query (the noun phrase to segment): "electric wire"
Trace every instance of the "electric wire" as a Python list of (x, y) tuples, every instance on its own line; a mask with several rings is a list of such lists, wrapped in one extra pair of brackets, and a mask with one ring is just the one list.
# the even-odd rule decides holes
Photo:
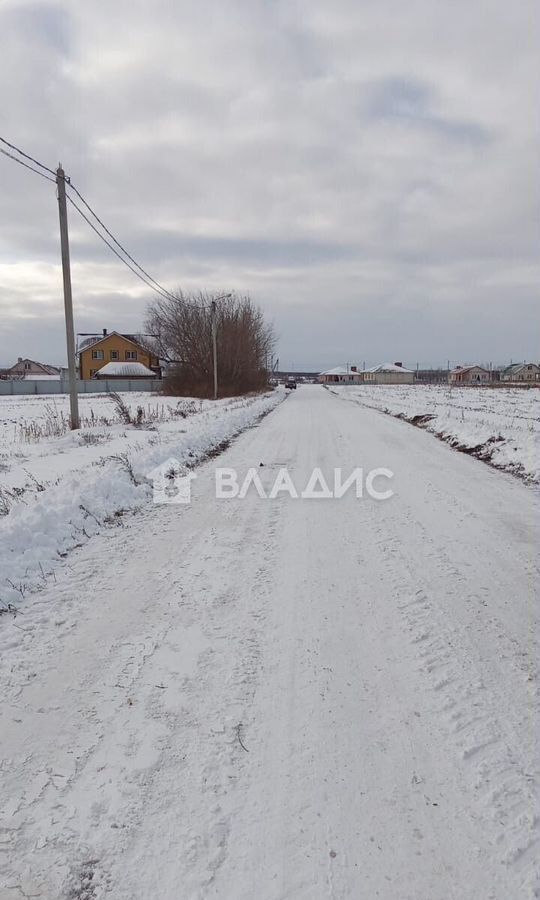
[(23, 151), (15, 145), (11, 143), (4, 138), (0, 136), (0, 141), (11, 149), (15, 151), (41, 168), (42, 168), (48, 172), (56, 178), (56, 173), (50, 168), (37, 160), (33, 157)]
[[(145, 283), (166, 298), (178, 301), (179, 298), (174, 295), (148, 273), (134, 258), (107, 227), (74, 184), (70, 182), (66, 182), (67, 186), (72, 189), (79, 198), (89, 212), (114, 243), (137, 268), (145, 278), (141, 278)], [(201, 310), (207, 310), (211, 308), (211, 304), (200, 305), (202, 304), (189, 303), (189, 305)], [(116, 254), (133, 272), (135, 270), (116, 252)], [(82, 212), (70, 197), (69, 199), (82, 216)], [(109, 242), (100, 235), (107, 245), (114, 251)], [(88, 223), (91, 224), (86, 216), (83, 216)], [(95, 232), (99, 234), (98, 230), (94, 228)]]
[(73, 190), (94, 218), (116, 245), (139, 270), (161, 291), (171, 299), (174, 299), (174, 296), (148, 273), (131, 255), (116, 238), (95, 212), (76, 187), (71, 182), (66, 185)]
[(124, 259), (111, 243), (106, 239), (92, 222), (69, 195), (67, 199), (96, 234), (109, 248), (120, 261), (124, 263), (139, 279), (158, 294), (167, 299), (171, 299), (171, 295), (157, 288), (142, 275), (125, 259)]
[(0, 153), (10, 158), (22, 166), (39, 175), (49, 181), (56, 183), (56, 179), (49, 176), (19, 159), (15, 156), (2, 148), (0, 148)]
[[(119, 253), (66, 192), (66, 197), (72, 205), (97, 235), (109, 248), (120, 261), (130, 269), (143, 283), (165, 299), (179, 300), (180, 299), (167, 290), (140, 265), (117, 239), (98, 216), (77, 188), (72, 184), (68, 178), (64, 177), (65, 185), (73, 191), (106, 234), (108, 235), (124, 256)], [(0, 152), (31, 171), (54, 183), (57, 181), (56, 172), (23, 151), (18, 147), (0, 136), (0, 141), (45, 171), (42, 172), (0, 147)], [(212, 304), (203, 304), (189, 303), (189, 305), (200, 310), (208, 310), (212, 308)], [(44, 173), (49, 171), (50, 175)], [(133, 266), (127, 261), (130, 260)]]

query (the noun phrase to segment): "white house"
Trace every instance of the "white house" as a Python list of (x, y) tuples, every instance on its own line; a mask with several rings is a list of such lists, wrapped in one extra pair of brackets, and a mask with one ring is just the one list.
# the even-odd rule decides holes
[(516, 363), (505, 368), (501, 375), (501, 380), (506, 382), (523, 383), (538, 383), (540, 380), (540, 366), (533, 363)]
[(370, 368), (363, 373), (363, 379), (365, 383), (374, 384), (413, 384), (415, 375), (414, 371), (405, 368), (401, 362), (394, 363), (387, 363)]
[(362, 381), (362, 374), (355, 365), (349, 365), (345, 366), (338, 366), (319, 374), (318, 378), (320, 383), (327, 384), (360, 384)]

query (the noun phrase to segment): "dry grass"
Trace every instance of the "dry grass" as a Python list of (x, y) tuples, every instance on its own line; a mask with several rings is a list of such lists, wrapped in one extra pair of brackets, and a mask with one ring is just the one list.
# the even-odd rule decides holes
[[(143, 428), (161, 422), (165, 422), (180, 418), (186, 418), (201, 411), (202, 405), (200, 401), (192, 400), (181, 400), (174, 404), (162, 402), (137, 406), (134, 414), (120, 393), (111, 392), (109, 396), (112, 404), (111, 415), (97, 415), (91, 410), (89, 415), (80, 417), (80, 441), (85, 444), (100, 443), (108, 439), (104, 434), (93, 436), (89, 430), (98, 427), (109, 427), (120, 424)], [(18, 443), (37, 443), (46, 439), (63, 437), (70, 432), (70, 417), (63, 411), (58, 409), (55, 403), (45, 404), (45, 415), (41, 421), (26, 421), (17, 426), (16, 439)]]

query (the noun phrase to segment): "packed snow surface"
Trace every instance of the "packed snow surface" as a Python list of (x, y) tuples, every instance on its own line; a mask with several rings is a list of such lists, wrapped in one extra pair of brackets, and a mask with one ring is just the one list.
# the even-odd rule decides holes
[(536, 483), (540, 483), (540, 389), (458, 387), (441, 385), (364, 385), (358, 386), (330, 386), (332, 391), (342, 393), (359, 404), (409, 419), (459, 449), (473, 451), (494, 466), (514, 473)]
[[(301, 386), (256, 426), (247, 430), (219, 457), (200, 465), (190, 506), (148, 505), (94, 536), (60, 562), (41, 590), (27, 595), (18, 615), (0, 616), (0, 650), (2, 762), (0, 766), (0, 897), (5, 900), (336, 900), (531, 900), (540, 892), (540, 776), (538, 696), (538, 493), (536, 488), (454, 450), (418, 428), (315, 386)], [(270, 501), (251, 489), (244, 499), (215, 499), (215, 465), (236, 469), (240, 478), (253, 467), (267, 490), (285, 466), (296, 487), (304, 486), (317, 466), (330, 482), (334, 470), (389, 468), (394, 496), (383, 502), (349, 491), (340, 499), (294, 499), (284, 491)], [(244, 424), (275, 399), (261, 400), (249, 407), (187, 419), (181, 435), (174, 421), (163, 437), (168, 449), (201, 448), (225, 432), (224, 417)], [(83, 496), (98, 511), (109, 502), (87, 465), (92, 487)], [(81, 468), (66, 475), (67, 492), (80, 500), (86, 485)], [(61, 500), (52, 492), (48, 530), (67, 517)], [(109, 463), (103, 468), (109, 489), (133, 497), (126, 481), (117, 490)], [(28, 542), (43, 543), (37, 528), (29, 525)], [(86, 451), (66, 443), (66, 460)]]

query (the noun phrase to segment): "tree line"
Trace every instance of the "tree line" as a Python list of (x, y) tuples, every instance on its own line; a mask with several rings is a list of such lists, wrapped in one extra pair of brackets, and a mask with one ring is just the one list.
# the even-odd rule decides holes
[[(167, 363), (163, 389), (175, 395), (187, 395), (205, 398), (213, 396), (213, 360), (212, 319), (215, 315), (219, 396), (232, 396), (265, 389), (268, 385), (272, 357), (275, 345), (274, 327), (265, 320), (261, 309), (254, 304), (249, 296), (233, 292), (225, 297), (221, 294), (205, 292), (185, 293), (179, 290), (170, 297), (156, 299), (148, 306), (145, 327), (157, 340), (159, 354)], [(215, 314), (211, 311), (215, 299)]]

